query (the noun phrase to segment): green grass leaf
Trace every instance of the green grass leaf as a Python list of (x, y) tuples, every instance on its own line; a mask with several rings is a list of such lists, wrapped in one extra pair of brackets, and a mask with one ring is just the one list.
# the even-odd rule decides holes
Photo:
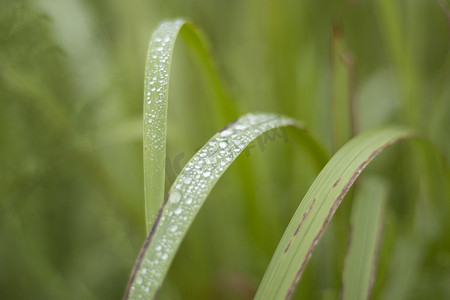
[(354, 134), (354, 117), (353, 113), (354, 101), (354, 84), (353, 80), (354, 74), (354, 59), (351, 52), (347, 48), (341, 32), (342, 30), (340, 24), (335, 24), (333, 28), (332, 43), (331, 51), (332, 75), (331, 82), (332, 80), (332, 107), (331, 111), (333, 123), (333, 147), (335, 151), (345, 144)]
[(237, 116), (236, 108), (227, 96), (224, 90), (212, 59), (209, 54), (209, 48), (202, 34), (191, 24), (181, 19), (161, 23), (154, 33), (149, 44), (145, 74), (144, 93), (144, 132), (143, 136), (144, 146), (144, 169), (146, 224), (149, 231), (157, 215), (159, 208), (163, 202), (165, 181), (166, 141), (169, 80), (171, 64), (175, 42), (180, 34), (195, 55), (215, 95), (213, 105), (216, 119), (231, 120)]
[(385, 184), (379, 179), (375, 177), (369, 177), (362, 180), (358, 187), (353, 205), (351, 219), (351, 226), (348, 241), (347, 251), (343, 274), (343, 282), (341, 286), (341, 294), (343, 300), (354, 299), (356, 300), (369, 298), (373, 284), (376, 266), (377, 253), (381, 235), (382, 224), (384, 212), (384, 206), (387, 196), (387, 189)]
[(168, 91), (170, 65), (177, 35), (181, 28), (186, 23), (182, 20), (178, 20), (171, 22), (165, 22), (159, 25), (153, 35), (148, 49), (144, 88), (144, 130), (143, 134), (144, 156), (144, 178), (146, 221), (148, 231), (155, 219), (157, 212), (163, 201), (164, 193), (165, 171), (166, 143)]
[(388, 146), (401, 139), (412, 136), (411, 131), (399, 128), (389, 128), (370, 132), (355, 137), (345, 145), (334, 155), (315, 180), (300, 204), (285, 232), (278, 246), (257, 292), (255, 299), (290, 299), (311, 255), (325, 229), (348, 190), (364, 168), (383, 150)]
[[(182, 20), (176, 20), (162, 23), (153, 34), (149, 47), (146, 67), (144, 99), (144, 169), (146, 216), (147, 227), (150, 233), (133, 272), (126, 298), (152, 297), (160, 286), (175, 254), (188, 228), (192, 222), (198, 210), (215, 183), (236, 156), (257, 136), (271, 129), (290, 125), (299, 127), (303, 126), (292, 119), (275, 115), (248, 115), (234, 122), (212, 139), (191, 161), (191, 166), (184, 169), (172, 187), (167, 198), (163, 201), (165, 169), (168, 92), (171, 62), (174, 46), (177, 38), (180, 34), (196, 56), (214, 91), (214, 110), (220, 112), (224, 120), (237, 113), (222, 87), (213, 62), (209, 55), (205, 41), (201, 34), (191, 25)], [(294, 136), (312, 155), (313, 159), (318, 161), (318, 165), (323, 165), (327, 155), (319, 143), (306, 133)], [(176, 203), (181, 191), (189, 209), (185, 211)], [(203, 171), (194, 177), (184, 175), (191, 170), (202, 170), (205, 166), (210, 169)], [(205, 156), (213, 144), (221, 149), (212, 156)], [(274, 133), (286, 138), (286, 132), (282, 130)], [(185, 191), (177, 190), (184, 185), (192, 188)], [(203, 190), (191, 190), (196, 183)], [(173, 221), (181, 222), (174, 228)], [(225, 136), (232, 133), (230, 140)], [(208, 184), (202, 185), (203, 180)], [(218, 171), (214, 175), (212, 170)], [(178, 238), (173, 238), (174, 233)], [(166, 244), (170, 239), (170, 245)], [(186, 215), (181, 214), (186, 211)]]
[[(286, 126), (303, 127), (298, 122), (290, 118), (269, 114), (247, 115), (230, 124), (210, 140), (191, 160), (179, 175), (166, 198), (162, 200), (164, 191), (168, 95), (170, 64), (176, 39), (182, 32), (182, 28), (186, 28), (185, 39), (203, 63), (206, 73), (217, 75), (212, 62), (208, 55), (201, 36), (193, 27), (182, 20), (162, 23), (154, 33), (149, 47), (145, 78), (144, 113), (144, 169), (147, 227), (150, 232), (131, 277), (125, 299), (146, 299), (154, 297), (160, 287), (181, 242), (207, 196), (217, 181), (227, 168), (252, 140), (267, 131)], [(374, 157), (385, 148), (399, 139), (411, 135), (410, 131), (403, 129), (390, 128), (362, 135), (353, 139), (337, 152), (316, 179), (297, 210), (280, 242), (256, 295), (256, 299), (274, 299), (290, 297), (316, 245), (332, 216), (348, 190), (359, 174)], [(229, 117), (233, 112), (217, 77), (211, 84), (217, 93), (215, 110), (229, 112), (224, 114)], [(323, 151), (318, 143), (308, 135), (308, 148), (317, 150), (314, 158), (320, 161)], [(276, 134), (287, 134), (278, 129)]]
[[(140, 254), (136, 265), (131, 277), (129, 286), (126, 293), (125, 299), (151, 299), (159, 289), (181, 242), (203, 203), (218, 180), (229, 166), (246, 147), (251, 142), (261, 135), (271, 131), (271, 139), (276, 135), (287, 138), (286, 131), (281, 127), (288, 126), (302, 128), (302, 124), (290, 118), (272, 114), (248, 114), (228, 125), (217, 134), (190, 160), (174, 182), (158, 213), (150, 233)], [(315, 145), (314, 140), (310, 137), (311, 145)], [(314, 149), (313, 152), (317, 152), (321, 149)]]

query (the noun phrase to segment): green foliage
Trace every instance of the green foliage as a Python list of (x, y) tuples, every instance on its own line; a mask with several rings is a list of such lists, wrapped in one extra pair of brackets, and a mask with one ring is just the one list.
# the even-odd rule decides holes
[(346, 258), (342, 281), (341, 292), (343, 299), (366, 299), (370, 297), (376, 273), (377, 259), (378, 249), (381, 241), (385, 203), (388, 194), (386, 185), (379, 179), (370, 177), (362, 182), (354, 201), (351, 218), (351, 225), (348, 240)]
[[(286, 128), (287, 138), (261, 133), (244, 151), (214, 186), (201, 210), (185, 223), (162, 273), (159, 299), (252, 299), (262, 281), (258, 296), (271, 296), (262, 289), (283, 284), (303, 260), (297, 258), (287, 265), (282, 254), (309, 204), (312, 187), (325, 193), (336, 181), (327, 176), (328, 184), (319, 188), (317, 181), (331, 164), (344, 164), (331, 173), (352, 174), (344, 163), (358, 165), (354, 158), (336, 159), (348, 149), (362, 147), (361, 160), (379, 140), (397, 139), (395, 131), (370, 131), (384, 125), (404, 125), (417, 131), (422, 141), (403, 143), (381, 155), (366, 170), (390, 186), (386, 201), (372, 293), (373, 299), (450, 299), (450, 241), (447, 234), (450, 228), (449, 121), (450, 117), (448, 1), (290, 1), (138, 1), (118, 2), (96, 1), (0, 1), (0, 299), (121, 299), (147, 229), (158, 213), (165, 194), (181, 180), (178, 174), (202, 145), (234, 119), (249, 112), (262, 111), (285, 115), (282, 120), (302, 120), (307, 133)], [(373, 246), (350, 248), (346, 258), (350, 221), (354, 239), (375, 237), (359, 235), (354, 223), (360, 223), (358, 230), (371, 229), (369, 222), (355, 221), (357, 212), (370, 208), (364, 196), (365, 186), (356, 184), (354, 209), (352, 189), (333, 217), (312, 255), (292, 298), (306, 299), (339, 298), (341, 283), (360, 288), (367, 285), (368, 264), (351, 263), (356, 259), (373, 256)], [(159, 21), (179, 15), (193, 21), (205, 34), (188, 24), (180, 28), (181, 43), (170, 42), (174, 51), (170, 85), (163, 97), (172, 103), (160, 121), (166, 126), (160, 145), (158, 183), (147, 178), (149, 164), (142, 161), (142, 86), (148, 37)], [(295, 242), (311, 246), (311, 240), (294, 238), (288, 255), (306, 257)], [(167, 216), (154, 238), (170, 232), (172, 218)], [(320, 149), (322, 144), (333, 157), (316, 180), (325, 156)], [(314, 227), (302, 226), (306, 236), (314, 236)], [(271, 277), (274, 264), (286, 270)], [(145, 225), (143, 198), (148, 204)], [(356, 145), (367, 139), (367, 148)], [(378, 185), (369, 180), (370, 191)], [(284, 294), (286, 289), (269, 289)], [(320, 223), (320, 216), (308, 220)]]

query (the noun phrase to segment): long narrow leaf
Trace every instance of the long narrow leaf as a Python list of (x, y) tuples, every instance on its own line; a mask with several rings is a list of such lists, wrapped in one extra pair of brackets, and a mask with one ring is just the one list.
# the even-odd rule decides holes
[(411, 136), (412, 134), (409, 130), (397, 128), (389, 128), (375, 131), (355, 137), (340, 149), (327, 164), (315, 180), (300, 204), (282, 238), (277, 248), (256, 295), (256, 299), (290, 299), (311, 255), (325, 229), (348, 190), (364, 168), (383, 150), (388, 146), (401, 139)]
[(386, 200), (387, 192), (385, 184), (380, 180), (374, 177), (370, 177), (364, 179), (358, 187), (352, 210), (350, 234), (348, 240), (348, 245), (346, 258), (343, 275), (343, 282), (341, 286), (341, 294), (343, 300), (347, 300), (352, 299), (356, 300), (369, 298), (373, 284), (376, 262), (378, 248), (381, 234), (384, 205)]
[(335, 150), (339, 149), (342, 146), (354, 135), (353, 105), (354, 81), (354, 63), (352, 53), (347, 49), (341, 30), (341, 26), (337, 24), (333, 27), (331, 54), (332, 60), (332, 99), (331, 112), (332, 116), (333, 144)]
[(152, 36), (148, 49), (144, 88), (144, 132), (143, 136), (144, 154), (145, 205), (147, 230), (149, 231), (157, 215), (159, 208), (163, 202), (164, 193), (167, 119), (169, 79), (174, 46), (179, 35), (181, 35), (199, 59), (214, 90), (217, 94), (215, 101), (216, 110), (224, 111), (227, 118), (236, 113), (236, 110), (225, 94), (211, 58), (208, 51), (206, 43), (201, 33), (184, 20), (180, 19), (161, 23)]
[[(130, 280), (125, 299), (152, 299), (160, 287), (177, 250), (188, 229), (206, 198), (220, 177), (246, 146), (260, 135), (270, 130), (275, 130), (271, 134), (286, 135), (285, 131), (279, 128), (286, 126), (302, 128), (302, 124), (290, 118), (272, 114), (248, 114), (227, 126), (212, 138), (188, 163), (178, 176), (163, 203), (152, 227), (151, 231), (141, 252)], [(314, 140), (311, 138), (311, 145), (315, 145)]]
[(162, 23), (154, 33), (149, 45), (145, 75), (144, 92), (144, 130), (143, 135), (144, 157), (144, 180), (146, 220), (148, 230), (156, 217), (157, 211), (163, 201), (164, 193), (165, 171), (166, 139), (167, 117), (168, 87), (170, 66), (173, 50), (178, 33), (185, 22), (181, 19), (174, 22), (168, 22)]

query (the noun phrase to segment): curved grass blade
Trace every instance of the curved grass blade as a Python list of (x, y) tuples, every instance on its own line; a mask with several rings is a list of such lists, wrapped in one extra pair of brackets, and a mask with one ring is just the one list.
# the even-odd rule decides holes
[[(126, 294), (124, 299), (152, 299), (161, 285), (177, 250), (188, 229), (206, 198), (220, 177), (246, 146), (260, 135), (270, 130), (278, 130), (277, 134), (287, 134), (281, 127), (288, 126), (302, 128), (302, 124), (290, 118), (272, 114), (248, 114), (228, 125), (212, 138), (187, 164), (175, 181), (164, 201), (134, 268)], [(311, 145), (317, 145), (311, 137)], [(315, 148), (314, 152), (321, 151)]]
[(169, 76), (173, 51), (177, 39), (180, 34), (196, 54), (210, 80), (214, 90), (217, 91), (216, 102), (217, 110), (227, 111), (227, 118), (234, 114), (233, 118), (237, 116), (236, 111), (225, 94), (211, 58), (204, 38), (193, 26), (181, 19), (161, 23), (152, 36), (148, 50), (145, 74), (144, 93), (144, 130), (143, 134), (144, 158), (145, 204), (147, 230), (149, 231), (157, 215), (159, 208), (163, 202), (164, 193), (167, 119)]
[(369, 299), (374, 279), (377, 255), (381, 234), (384, 205), (387, 197), (387, 189), (383, 182), (374, 177), (364, 179), (358, 187), (357, 193), (355, 197), (352, 209), (350, 234), (348, 240), (348, 245), (343, 274), (343, 282), (341, 286), (341, 299), (346, 300), (352, 299), (356, 300), (363, 299)]
[(412, 136), (412, 132), (408, 130), (399, 128), (388, 128), (374, 131), (355, 137), (340, 149), (325, 166), (313, 183), (297, 209), (280, 242), (258, 289), (255, 299), (289, 299), (294, 291), (299, 280), (313, 251), (334, 213), (349, 189), (364, 168), (385, 148), (399, 140)]

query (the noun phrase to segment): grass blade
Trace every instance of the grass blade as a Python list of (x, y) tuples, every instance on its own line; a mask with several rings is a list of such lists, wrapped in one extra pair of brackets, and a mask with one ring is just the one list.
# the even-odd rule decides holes
[(158, 209), (163, 201), (164, 193), (165, 171), (166, 141), (167, 115), (168, 87), (170, 66), (173, 50), (178, 33), (185, 22), (182, 20), (177, 20), (173, 22), (165, 22), (160, 25), (154, 33), (150, 42), (147, 57), (144, 88), (144, 130), (143, 135), (144, 157), (144, 171), (145, 205), (147, 229), (149, 230), (156, 216)]
[(386, 41), (391, 58), (396, 68), (403, 87), (404, 114), (405, 120), (411, 125), (417, 126), (419, 123), (419, 110), (420, 104), (418, 96), (422, 94), (419, 72), (411, 48), (411, 40), (409, 36), (404, 33), (407, 12), (403, 10), (407, 7), (398, 2), (386, 0), (379, 0), (374, 2), (374, 8), (382, 30), (383, 37)]
[(277, 248), (256, 295), (255, 299), (289, 299), (294, 291), (297, 284), (315, 247), (337, 208), (348, 190), (364, 168), (372, 161), (374, 157), (388, 146), (397, 141), (412, 135), (409, 130), (398, 128), (388, 128), (374, 131), (355, 137), (340, 149), (327, 164), (315, 180), (300, 204), (285, 232)]
[(169, 78), (174, 46), (179, 35), (181, 35), (192, 50), (196, 55), (198, 61), (216, 94), (214, 103), (216, 111), (224, 111), (215, 114), (217, 118), (224, 115), (229, 120), (237, 116), (236, 110), (224, 91), (212, 60), (209, 54), (207, 45), (201, 33), (191, 24), (181, 19), (161, 23), (154, 33), (149, 44), (145, 74), (144, 93), (144, 132), (143, 136), (144, 146), (144, 161), (145, 205), (147, 229), (149, 232), (157, 214), (159, 208), (163, 202), (165, 182), (166, 140)]
[[(293, 119), (272, 114), (249, 114), (228, 125), (211, 139), (188, 163), (178, 176), (163, 203), (140, 255), (130, 280), (125, 299), (152, 299), (161, 285), (176, 252), (189, 227), (212, 188), (228, 167), (244, 149), (249, 143), (265, 132), (272, 130), (278, 135), (286, 134), (282, 127), (287, 126), (302, 127), (302, 125)], [(312, 146), (316, 143), (312, 139)]]
[(383, 182), (374, 177), (370, 177), (363, 180), (358, 187), (352, 210), (350, 234), (348, 241), (348, 245), (346, 259), (343, 274), (343, 282), (341, 286), (341, 294), (343, 300), (353, 299), (357, 300), (362, 299), (369, 299), (374, 279), (376, 258), (381, 234), (384, 205), (387, 195), (387, 189)]
[(352, 54), (346, 47), (342, 34), (342, 30), (340, 24), (335, 24), (333, 29), (331, 53), (332, 73), (332, 102), (331, 115), (332, 113), (333, 145), (335, 151), (344, 145), (354, 134), (354, 118), (353, 114), (354, 98), (354, 65), (355, 63)]

